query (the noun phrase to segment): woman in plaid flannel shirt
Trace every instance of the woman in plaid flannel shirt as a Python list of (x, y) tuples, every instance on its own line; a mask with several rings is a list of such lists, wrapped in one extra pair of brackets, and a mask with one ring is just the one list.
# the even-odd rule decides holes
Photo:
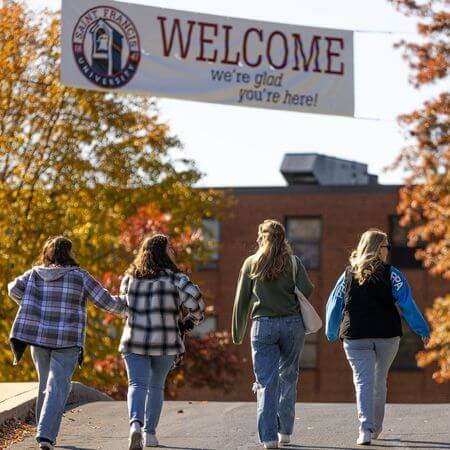
[(128, 317), (122, 335), (119, 350), (123, 355), (129, 380), (128, 401), (130, 427), (129, 450), (137, 450), (143, 447), (141, 426), (145, 432), (145, 447), (158, 446), (158, 441), (155, 434), (162, 408), (165, 380), (175, 359), (185, 351), (180, 327), (191, 328), (202, 320), (205, 307), (199, 288), (190, 281), (188, 277), (179, 270), (174, 262), (174, 255), (167, 236), (159, 234), (144, 240), (134, 261), (123, 278), (121, 286), (121, 294), (126, 296), (128, 308)]
[(18, 310), (10, 335), (10, 342), (15, 357), (14, 364), (19, 362), (27, 346), (31, 345), (31, 354), (39, 379), (39, 387), (36, 405), (37, 437), (40, 449), (51, 450), (55, 442), (71, 386), (71, 379), (77, 363), (81, 363), (85, 336), (86, 310), (88, 297), (98, 307), (110, 312), (123, 313), (126, 309), (125, 300), (119, 297), (113, 297), (86, 271), (79, 267), (72, 252), (72, 241), (62, 236), (47, 239), (37, 265), (8, 284), (8, 294), (19, 306)]

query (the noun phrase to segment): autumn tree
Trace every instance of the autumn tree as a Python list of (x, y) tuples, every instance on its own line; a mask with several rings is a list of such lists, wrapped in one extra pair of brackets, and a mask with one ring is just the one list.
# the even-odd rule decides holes
[[(450, 279), (450, 136), (449, 131), (450, 95), (448, 90), (438, 96), (427, 101), (418, 110), (399, 116), (399, 122), (404, 129), (409, 143), (401, 152), (395, 165), (404, 167), (409, 173), (404, 186), (401, 190), (398, 211), (401, 216), (401, 225), (409, 227), (408, 239), (411, 246), (421, 244), (416, 251), (416, 256), (433, 275), (441, 276), (446, 280)], [(419, 42), (401, 42), (397, 45), (404, 49), (404, 55), (411, 69), (410, 82), (417, 88), (426, 85), (437, 84), (442, 80), (448, 80), (450, 45), (450, 13), (445, 10), (446, 0), (388, 0), (407, 15), (417, 16), (419, 20), (418, 26)], [(438, 382), (450, 381), (450, 293), (436, 300), (432, 308), (426, 312), (432, 327), (431, 340), (426, 350), (418, 354), (419, 365), (424, 366), (434, 362), (438, 362), (438, 369), (434, 374), (434, 379)]]
[[(99, 278), (109, 271), (115, 270), (123, 264), (123, 245), (120, 237), (122, 223), (150, 203), (157, 204), (159, 209), (171, 215), (171, 232), (181, 235), (202, 227), (203, 217), (218, 217), (226, 202), (224, 194), (209, 190), (197, 190), (193, 185), (202, 177), (193, 161), (182, 157), (180, 142), (160, 119), (155, 102), (152, 98), (83, 90), (62, 86), (59, 81), (60, 50), (59, 17), (48, 13), (37, 15), (27, 10), (22, 1), (10, 1), (0, 9), (0, 304), (1, 311), (0, 328), (0, 380), (30, 380), (35, 376), (28, 357), (13, 371), (7, 338), (17, 307), (6, 295), (6, 283), (31, 266), (48, 235), (64, 234), (73, 240), (77, 257), (81, 265)], [(104, 325), (105, 314), (89, 306), (88, 333), (85, 367), (79, 374), (82, 380), (90, 380), (94, 362), (116, 352), (117, 330)]]

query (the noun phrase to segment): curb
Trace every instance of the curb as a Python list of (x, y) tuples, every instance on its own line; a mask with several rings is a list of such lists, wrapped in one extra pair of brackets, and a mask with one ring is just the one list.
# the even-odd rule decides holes
[[(7, 421), (11, 419), (25, 420), (35, 406), (38, 390), (36, 382), (36, 387), (25, 392), (15, 397), (4, 402), (0, 411), (0, 427)], [(95, 389), (78, 382), (71, 382), (71, 391), (66, 406), (66, 408), (74, 404), (80, 404), (99, 401), (111, 401), (112, 399), (107, 395)]]

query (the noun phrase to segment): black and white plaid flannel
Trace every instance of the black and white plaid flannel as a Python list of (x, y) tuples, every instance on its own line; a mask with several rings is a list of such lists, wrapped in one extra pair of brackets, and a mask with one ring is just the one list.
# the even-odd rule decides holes
[(145, 355), (175, 355), (184, 353), (185, 349), (178, 322), (182, 310), (187, 311), (187, 320), (191, 320), (194, 324), (198, 324), (203, 318), (205, 307), (200, 290), (185, 274), (166, 270), (161, 276), (155, 279), (139, 279), (126, 275), (122, 280), (120, 293), (126, 296), (128, 307), (128, 318), (124, 328), (119, 348), (122, 353), (135, 353)]

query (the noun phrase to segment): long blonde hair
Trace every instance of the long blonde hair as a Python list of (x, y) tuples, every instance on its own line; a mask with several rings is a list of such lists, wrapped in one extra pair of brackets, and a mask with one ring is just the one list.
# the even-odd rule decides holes
[(254, 279), (258, 278), (264, 280), (274, 280), (279, 277), (290, 263), (292, 252), (291, 248), (286, 239), (286, 234), (284, 226), (279, 222), (275, 220), (266, 220), (258, 227), (259, 236), (258, 238), (259, 248), (254, 255), (256, 260), (253, 266), (250, 274), (250, 278)]
[(382, 244), (387, 241), (388, 238), (386, 233), (378, 229), (370, 229), (363, 233), (356, 249), (351, 254), (349, 260), (352, 274), (357, 281), (361, 285), (371, 277), (381, 265), (382, 261), (380, 255), (380, 249)]

